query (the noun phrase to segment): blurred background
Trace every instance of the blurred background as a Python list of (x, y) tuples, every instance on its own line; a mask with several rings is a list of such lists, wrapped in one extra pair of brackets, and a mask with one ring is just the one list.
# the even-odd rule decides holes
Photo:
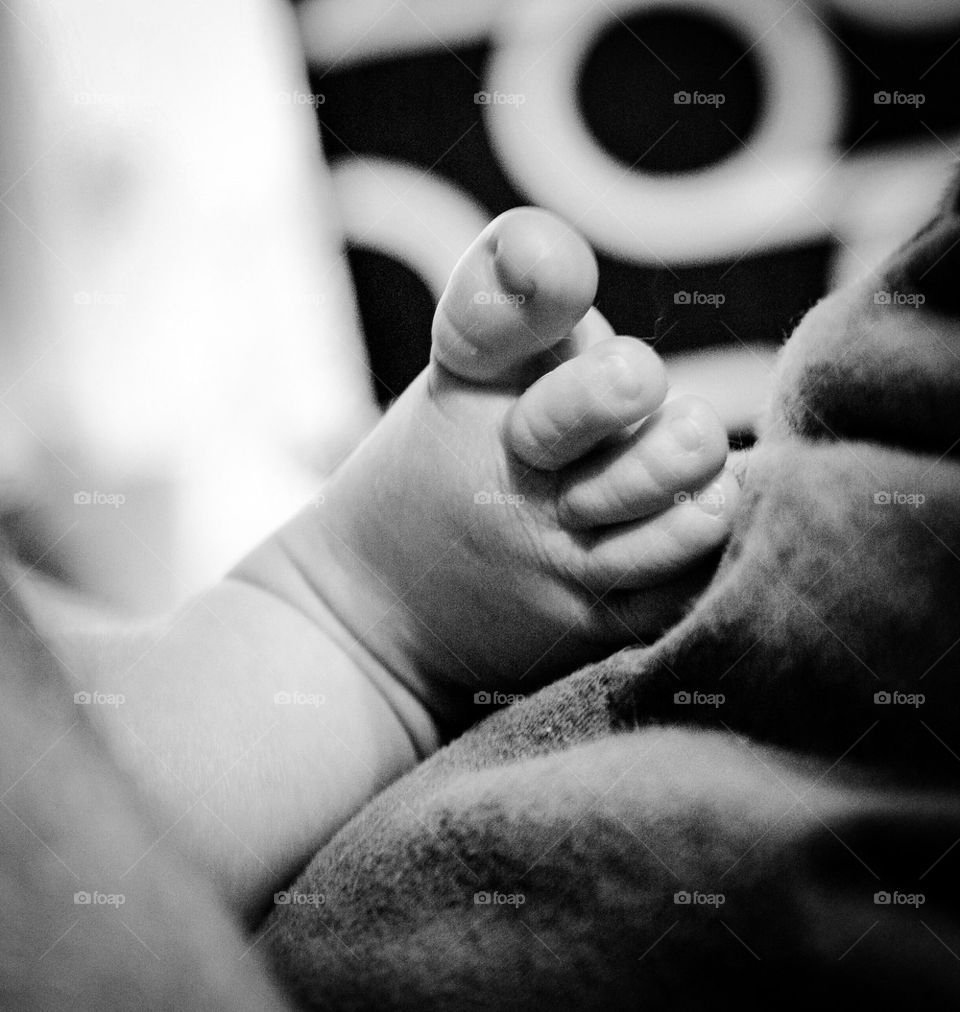
[(675, 387), (712, 398), (736, 442), (749, 443), (777, 349), (801, 314), (832, 285), (867, 271), (929, 215), (960, 152), (960, 6), (952, 0), (671, 0), (303, 0), (167, 0), (6, 0), (0, 17), (0, 521), (24, 561), (91, 593), (109, 607), (143, 614), (171, 606), (205, 585), (298, 507), (427, 361), (431, 316), (447, 275), (476, 234), (494, 215), (519, 204), (540, 204), (569, 219), (596, 247), (602, 267), (598, 305), (618, 330), (650, 341), (672, 366)]

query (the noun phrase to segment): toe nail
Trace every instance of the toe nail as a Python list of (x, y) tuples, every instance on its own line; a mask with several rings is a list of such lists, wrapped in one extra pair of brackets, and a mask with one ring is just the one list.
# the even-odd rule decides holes
[(691, 418), (684, 416), (673, 419), (670, 423), (669, 428), (672, 436), (682, 449), (692, 452), (698, 450), (703, 446), (704, 440), (703, 431)]

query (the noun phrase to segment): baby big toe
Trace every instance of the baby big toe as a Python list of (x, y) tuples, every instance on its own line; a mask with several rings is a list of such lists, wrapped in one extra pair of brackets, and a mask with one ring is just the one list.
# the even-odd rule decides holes
[(582, 237), (558, 217), (537, 208), (519, 208), (501, 215), (486, 228), (458, 262), (438, 306), (433, 327), (433, 352), (435, 360), (450, 372), (467, 382), (512, 385), (524, 374), (524, 366), (541, 357), (557, 362), (561, 356), (550, 356), (551, 349), (569, 335), (591, 306), (597, 287), (597, 265), (592, 252)]

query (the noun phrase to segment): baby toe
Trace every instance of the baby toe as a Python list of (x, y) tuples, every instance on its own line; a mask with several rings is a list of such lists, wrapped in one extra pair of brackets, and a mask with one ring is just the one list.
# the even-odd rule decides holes
[(617, 337), (599, 341), (544, 375), (518, 398), (506, 418), (505, 437), (508, 447), (529, 467), (552, 471), (568, 466), (611, 437), (626, 432), (660, 405), (666, 393), (667, 379), (662, 361), (646, 344), (633, 338)]
[(537, 208), (519, 208), (500, 216), (486, 228), (458, 262), (438, 305), (433, 327), (433, 355), (436, 362), (461, 379), (475, 383), (510, 385), (517, 383), (529, 361), (545, 356), (568, 335), (589, 310), (597, 289), (597, 267), (595, 257), (583, 238), (561, 219)]
[(724, 470), (713, 482), (681, 499), (667, 510), (648, 518), (603, 528), (581, 535), (571, 572), (585, 585), (600, 595), (615, 590), (635, 590), (658, 586), (697, 566), (709, 555), (723, 546), (729, 536), (731, 519), (740, 493), (739, 485), (733, 475)]
[(689, 497), (723, 469), (727, 454), (727, 435), (721, 422), (707, 402), (697, 397), (685, 396), (667, 402), (651, 416), (627, 439), (592, 456), (587, 460), (570, 468), (563, 478), (558, 495), (558, 518), (563, 525), (577, 530), (641, 519), (663, 511)]

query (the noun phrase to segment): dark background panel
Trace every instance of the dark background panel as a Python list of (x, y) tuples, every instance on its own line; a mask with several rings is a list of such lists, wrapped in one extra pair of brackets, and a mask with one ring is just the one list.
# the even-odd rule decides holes
[[(746, 40), (714, 16), (660, 10), (611, 22), (582, 63), (578, 98), (585, 122), (601, 147), (632, 170), (658, 174), (696, 170), (724, 158), (749, 136), (763, 111), (764, 81)], [(439, 45), (432, 53), (390, 55), (352, 66), (310, 69), (312, 89), (326, 97), (317, 110), (322, 139), (330, 162), (347, 155), (380, 156), (416, 165), (465, 189), (492, 216), (526, 202), (503, 173), (490, 144), (475, 94), (483, 87), (490, 46), (470, 44), (449, 50)], [(822, 242), (702, 266), (659, 269), (600, 255), (601, 278), (597, 304), (618, 331), (653, 340), (663, 353), (748, 341), (779, 344), (806, 309), (823, 294), (834, 244)], [(894, 142), (925, 141), (960, 127), (960, 45), (950, 48), (960, 31), (960, 8), (956, 30), (928, 32), (881, 31), (817, 8), (843, 67), (846, 91), (839, 150), (855, 155)], [(399, 391), (427, 362), (433, 303), (422, 281), (408, 268), (375, 251), (353, 249), (350, 259), (381, 403)], [(675, 104), (678, 91), (724, 94), (723, 106)], [(925, 96), (922, 105), (874, 102), (878, 91)], [(680, 292), (721, 295), (722, 305), (676, 299)]]

